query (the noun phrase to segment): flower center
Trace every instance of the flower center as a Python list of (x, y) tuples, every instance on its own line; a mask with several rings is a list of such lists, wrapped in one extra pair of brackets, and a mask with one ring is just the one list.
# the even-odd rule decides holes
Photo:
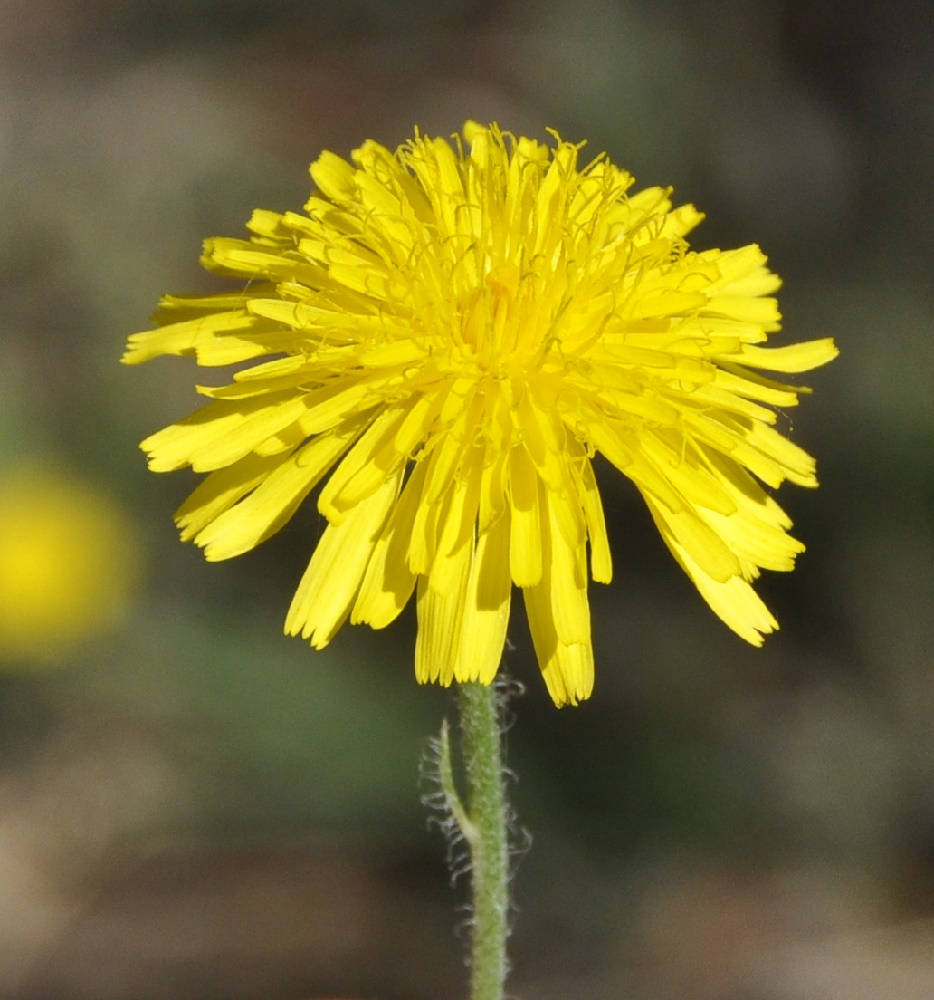
[(471, 374), (478, 378), (526, 378), (539, 360), (537, 355), (543, 341), (540, 335), (540, 321), (531, 308), (535, 275), (528, 271), (524, 272), (512, 262), (497, 264), (485, 275), (480, 284), (462, 295), (455, 314), (459, 327), (455, 329), (451, 363), (463, 374)]

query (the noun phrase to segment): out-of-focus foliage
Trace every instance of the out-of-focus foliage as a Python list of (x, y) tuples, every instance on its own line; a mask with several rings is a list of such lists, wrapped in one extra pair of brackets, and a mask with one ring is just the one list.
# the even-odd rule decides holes
[[(418, 126), (450, 134), (469, 117), (539, 136), (547, 124), (632, 170), (641, 184), (669, 183), (708, 213), (695, 246), (761, 244), (778, 274), (789, 342), (833, 334), (842, 358), (812, 379), (816, 394), (780, 418), (818, 459), (821, 490), (780, 493), (808, 547), (794, 575), (762, 583), (783, 628), (758, 652), (725, 633), (669, 562), (633, 489), (604, 477), (617, 580), (592, 592), (599, 687), (591, 704), (557, 713), (541, 690), (524, 623), (511, 628), (510, 671), (528, 684), (509, 737), (518, 809), (536, 839), (518, 869), (514, 992), (529, 996), (737, 997), (927, 996), (934, 893), (934, 540), (933, 245), (924, 208), (934, 172), (934, 42), (930, 5), (662, 0), (347, 3), (9, 0), (0, 29), (0, 487), (23, 462), (78, 478), (128, 521), (122, 553), (146, 568), (123, 618), (57, 652), (52, 671), (0, 674), (0, 993), (15, 1000), (360, 995), (414, 998), (456, 994), (462, 979), (438, 834), (424, 830), (417, 770), (420, 749), (448, 706), (444, 693), (413, 685), (410, 618), (381, 633), (347, 629), (323, 655), (281, 635), (282, 616), (322, 521), (310, 504), (282, 534), (236, 562), (212, 566), (178, 540), (170, 517), (193, 481), (148, 474), (136, 442), (196, 404), (184, 364), (121, 369), (117, 357), (163, 291), (212, 287), (195, 262), (204, 236), (238, 235), (255, 205), (284, 211), (308, 197), (307, 165), (324, 147), (345, 154), (367, 135), (393, 146)], [(89, 573), (89, 595), (116, 566)]]

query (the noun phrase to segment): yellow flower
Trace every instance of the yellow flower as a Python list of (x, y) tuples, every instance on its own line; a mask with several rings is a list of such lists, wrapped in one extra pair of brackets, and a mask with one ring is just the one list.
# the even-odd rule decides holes
[(506, 634), (513, 583), (522, 589), (540, 669), (556, 704), (575, 703), (592, 693), (593, 668), (586, 560), (594, 581), (611, 581), (611, 559), (592, 459), (599, 452), (639, 488), (667, 545), (713, 610), (743, 638), (756, 645), (778, 625), (750, 585), (761, 569), (790, 570), (803, 545), (786, 533), (791, 521), (761, 485), (816, 485), (813, 459), (775, 430), (775, 407), (793, 407), (802, 389), (763, 377), (758, 370), (788, 373), (816, 368), (837, 354), (830, 339), (773, 348), (763, 346), (781, 319), (772, 294), (780, 284), (757, 247), (691, 252), (684, 238), (703, 218), (691, 205), (672, 208), (669, 190), (656, 187), (629, 194), (633, 178), (601, 156), (581, 168), (578, 146), (555, 138), (553, 147), (470, 122), (454, 143), (417, 134), (394, 153), (368, 140), (347, 161), (327, 151), (310, 167), (316, 190), (302, 214), (256, 210), (249, 224), (251, 239), (208, 239), (202, 261), (207, 270), (241, 280), (241, 290), (206, 296), (165, 296), (154, 318), (162, 329), (132, 335), (124, 361), (135, 364), (163, 354), (194, 355), (201, 366), (247, 363), (225, 386), (199, 389), (214, 402), (142, 442), (154, 471), (191, 467), (208, 475), (177, 514), (183, 538), (203, 546), (208, 560), (223, 560), (251, 549), (281, 528), (324, 476), (317, 506), (328, 522), (287, 614), (286, 631), (325, 647), (345, 621), (386, 627), (417, 592), (416, 676), (420, 682), (491, 681), (497, 672)]
[(139, 561), (132, 529), (116, 506), (95, 488), (37, 465), (24, 465), (5, 471), (0, 491), (0, 662), (5, 666), (43, 665), (118, 620), (127, 610)]

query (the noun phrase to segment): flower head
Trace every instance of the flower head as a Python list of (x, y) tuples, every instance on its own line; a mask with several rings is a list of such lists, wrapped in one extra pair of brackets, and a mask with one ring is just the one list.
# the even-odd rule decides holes
[(223, 560), (251, 549), (283, 526), (320, 480), (319, 509), (328, 522), (290, 607), (285, 629), (323, 648), (347, 619), (381, 628), (396, 618), (415, 591), (418, 617), (415, 663), (418, 681), (491, 681), (497, 671), (506, 635), (513, 584), (522, 589), (541, 673), (556, 704), (575, 703), (591, 694), (594, 675), (586, 571), (599, 583), (612, 579), (611, 556), (592, 461), (598, 452), (637, 485), (667, 546), (717, 615), (754, 645), (778, 625), (750, 585), (761, 569), (790, 570), (803, 545), (787, 533), (791, 521), (765, 490), (785, 481), (816, 486), (813, 459), (775, 430), (775, 407), (793, 407), (801, 390), (758, 374), (800, 372), (822, 365), (837, 354), (830, 339), (770, 349), (763, 345), (780, 321), (774, 293), (780, 284), (757, 247), (691, 252), (684, 238), (703, 218), (692, 206), (672, 207), (669, 190), (656, 187), (630, 193), (633, 178), (601, 156), (581, 167), (579, 146), (555, 138), (552, 146), (469, 122), (454, 143), (417, 134), (394, 152), (368, 140), (347, 161), (327, 151), (310, 168), (316, 190), (302, 214), (255, 211), (249, 240), (208, 239), (202, 260), (208, 270), (240, 280), (239, 290), (206, 296), (165, 296), (154, 318), (161, 329), (132, 335), (125, 360), (135, 364), (163, 354), (193, 355), (202, 366), (244, 364), (227, 386), (199, 389), (213, 402), (142, 442), (155, 472), (189, 466), (208, 475), (176, 514), (183, 537), (202, 545), (209, 560)]
[(46, 666), (81, 643), (116, 623), (128, 611), (140, 560), (131, 524), (110, 498), (91, 485), (33, 463), (6, 468), (0, 491), (0, 669)]

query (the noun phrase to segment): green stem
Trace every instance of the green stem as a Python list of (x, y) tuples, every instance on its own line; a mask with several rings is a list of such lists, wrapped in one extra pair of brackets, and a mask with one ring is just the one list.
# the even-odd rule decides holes
[(508, 934), (509, 898), (508, 810), (503, 777), (501, 724), (499, 699), (495, 686), (476, 683), (461, 684), (459, 694), (461, 718), (462, 746), (468, 797), (468, 822), (459, 824), (470, 847), (472, 882), (471, 1000), (502, 1000), (507, 971), (506, 942)]

